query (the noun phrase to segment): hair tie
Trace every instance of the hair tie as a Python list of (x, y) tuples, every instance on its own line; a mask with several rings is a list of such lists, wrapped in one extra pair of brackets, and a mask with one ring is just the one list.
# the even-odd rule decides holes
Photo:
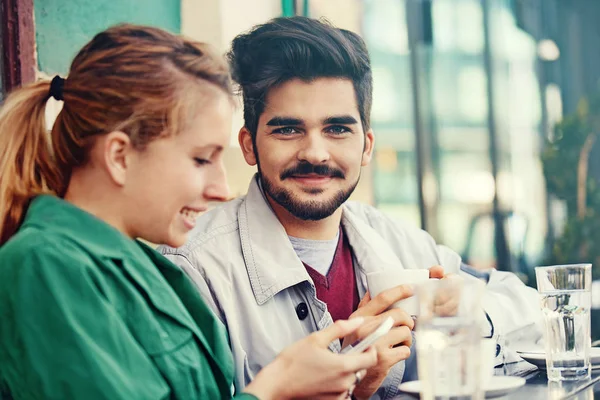
[(50, 86), (49, 95), (55, 99), (60, 101), (64, 101), (63, 94), (63, 90), (65, 81), (66, 80), (61, 77), (57, 75), (52, 79)]

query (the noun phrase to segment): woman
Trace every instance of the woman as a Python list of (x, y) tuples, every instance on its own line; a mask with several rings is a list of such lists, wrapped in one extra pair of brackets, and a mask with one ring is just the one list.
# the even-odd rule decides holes
[[(233, 369), (225, 329), (205, 305), (184, 274), (155, 251), (134, 239), (180, 247), (207, 203), (228, 197), (221, 154), (229, 139), (232, 104), (227, 66), (205, 46), (153, 28), (125, 25), (106, 30), (92, 39), (73, 60), (68, 78), (36, 83), (10, 94), (0, 113), (0, 256), (0, 388), (12, 398), (159, 399), (207, 399), (230, 398)], [(354, 331), (362, 321), (343, 321), (288, 348), (257, 376), (238, 398), (336, 398), (348, 396), (363, 370), (376, 364), (375, 352), (340, 356), (326, 350), (329, 343)], [(49, 96), (65, 102), (50, 134), (45, 131), (44, 111)]]

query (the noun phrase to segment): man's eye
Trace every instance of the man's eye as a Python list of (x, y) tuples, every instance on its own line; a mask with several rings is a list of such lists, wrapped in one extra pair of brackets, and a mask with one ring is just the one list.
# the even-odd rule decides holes
[(344, 126), (335, 125), (327, 128), (327, 132), (333, 134), (342, 134), (347, 133), (352, 131), (348, 128)]
[(299, 132), (298, 130), (292, 127), (284, 127), (280, 128), (273, 130), (273, 133), (277, 134), (288, 135), (294, 134)]

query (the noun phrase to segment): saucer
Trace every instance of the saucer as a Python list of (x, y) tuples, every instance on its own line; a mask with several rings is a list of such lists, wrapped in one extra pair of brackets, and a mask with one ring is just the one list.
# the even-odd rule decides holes
[[(523, 351), (517, 350), (518, 355), (526, 361), (536, 366), (541, 369), (546, 369), (546, 359), (544, 350)], [(592, 369), (600, 369), (600, 348), (595, 347), (590, 349), (590, 361), (592, 365)]]
[[(522, 387), (527, 382), (523, 378), (511, 376), (492, 376), (485, 389), (485, 398), (494, 398), (504, 396)], [(403, 392), (419, 396), (420, 393), (421, 381), (411, 381), (410, 382), (406, 382), (400, 385), (399, 388)]]

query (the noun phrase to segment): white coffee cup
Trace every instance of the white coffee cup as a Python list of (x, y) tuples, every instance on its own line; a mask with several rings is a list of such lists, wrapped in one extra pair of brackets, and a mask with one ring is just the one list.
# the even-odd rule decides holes
[(494, 374), (495, 361), (496, 353), (496, 347), (497, 343), (495, 339), (491, 338), (481, 338), (480, 359), (480, 374), (481, 372), (480, 380), (481, 388), (485, 390), (491, 379)]
[[(429, 279), (429, 271), (426, 269), (388, 269), (386, 270), (372, 272), (367, 274), (367, 282), (371, 298), (375, 297), (382, 292), (386, 290), (397, 286), (407, 284), (412, 285), (416, 285)], [(419, 316), (419, 305), (417, 297), (413, 296), (396, 302), (391, 308), (400, 308), (410, 315), (415, 316)]]

